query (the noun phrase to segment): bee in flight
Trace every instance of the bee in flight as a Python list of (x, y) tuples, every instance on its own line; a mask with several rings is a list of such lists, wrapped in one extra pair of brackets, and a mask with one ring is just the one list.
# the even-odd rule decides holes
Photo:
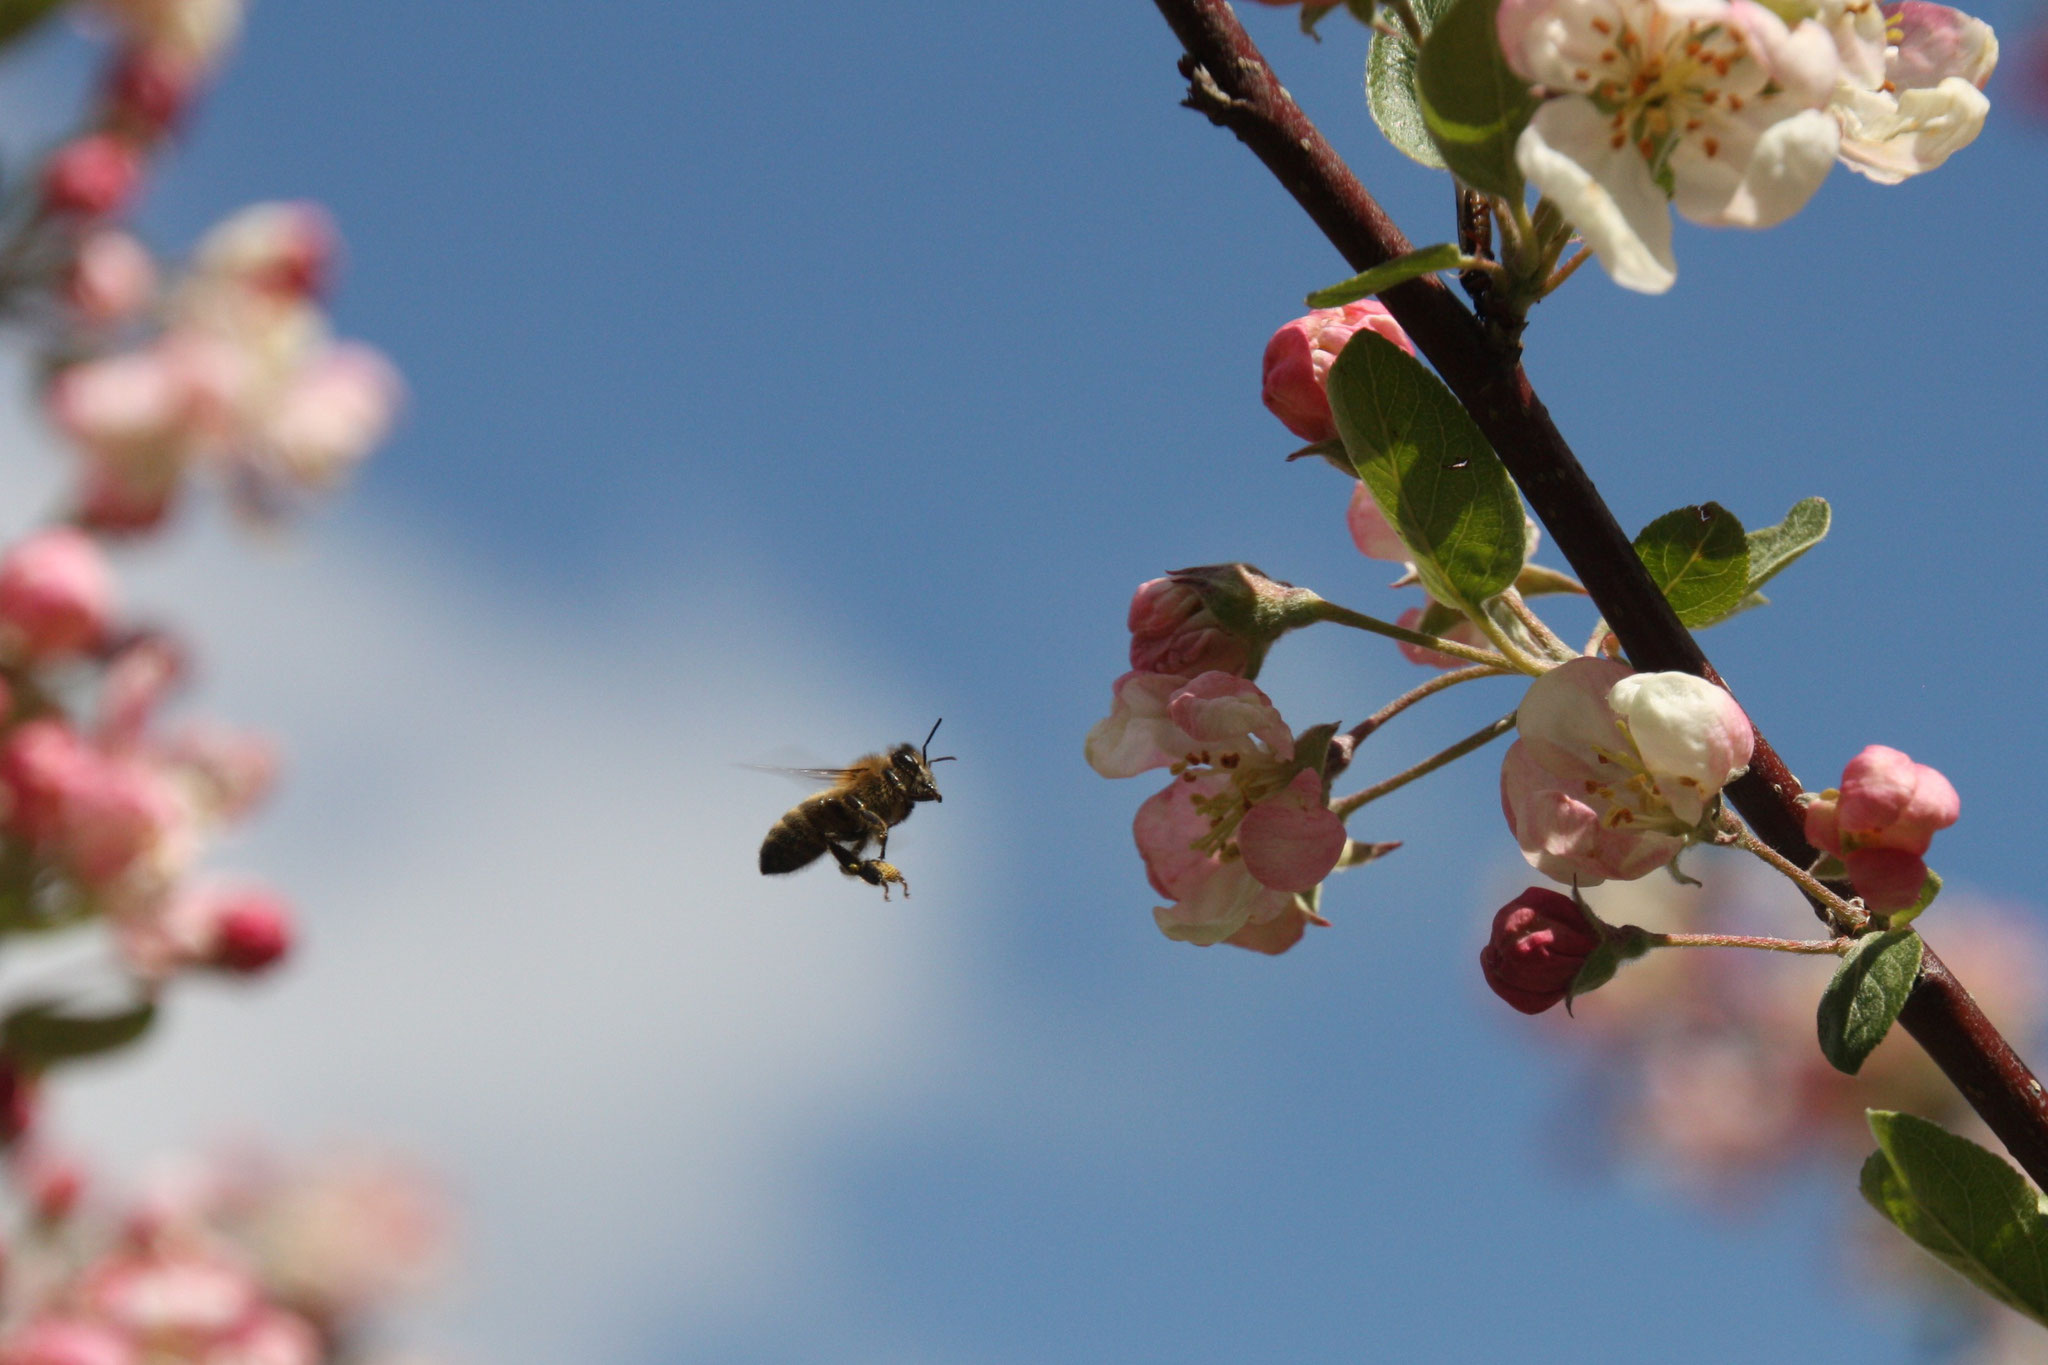
[[(787, 812), (769, 832), (760, 848), (759, 863), (762, 874), (791, 874), (829, 851), (845, 874), (882, 888), (887, 901), (891, 882), (902, 887), (908, 899), (908, 882), (896, 867), (885, 860), (890, 829), (908, 819), (917, 802), (942, 800), (931, 771), (932, 765), (954, 757), (928, 758), (928, 747), (941, 721), (936, 723), (922, 746), (901, 743), (885, 753), (869, 754), (843, 769), (781, 769), (832, 784), (809, 797)], [(871, 839), (877, 846), (874, 858), (860, 856)]]

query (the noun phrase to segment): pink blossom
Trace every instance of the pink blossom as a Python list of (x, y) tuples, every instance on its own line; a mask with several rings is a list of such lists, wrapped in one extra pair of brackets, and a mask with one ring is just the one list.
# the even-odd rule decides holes
[(1265, 752), (1292, 758), (1292, 737), (1277, 710), (1257, 687), (1244, 679), (1213, 671), (1190, 680), (1181, 676), (1135, 672), (1125, 674), (1114, 683), (1112, 713), (1090, 730), (1085, 747), (1088, 762), (1102, 777), (1121, 778), (1159, 767), (1224, 760)]
[(308, 363), (285, 388), (263, 420), (259, 438), (295, 483), (307, 487), (329, 487), (380, 444), (388, 433), (402, 399), (403, 383), (394, 367), (377, 351), (361, 344), (345, 343), (331, 347)]
[(58, 858), (87, 886), (104, 889), (149, 861), (158, 875), (170, 873), (182, 860), (187, 812), (158, 770), (137, 757), (109, 753), (81, 739), (60, 721), (45, 717), (16, 727), (0, 747), (0, 789), (7, 796), (3, 826), (47, 855)]
[(87, 1179), (84, 1165), (74, 1158), (36, 1145), (14, 1156), (9, 1173), (10, 1180), (23, 1192), (30, 1207), (39, 1221), (49, 1224), (65, 1221), (75, 1211), (84, 1195)]
[(1210, 817), (1198, 803), (1225, 797), (1231, 784), (1229, 775), (1218, 772), (1199, 777), (1183, 776), (1142, 804), (1134, 822), (1134, 835), (1152, 887), (1171, 903), (1154, 910), (1156, 924), (1168, 938), (1205, 946), (1225, 942), (1249, 925), (1280, 919), (1294, 904), (1293, 893), (1266, 887), (1254, 878), (1241, 858), (1230, 858), (1195, 847), (1212, 833)]
[(1724, 785), (1748, 768), (1754, 731), (1728, 693), (1698, 678), (1678, 673), (1637, 674), (1615, 661), (1580, 657), (1536, 679), (1518, 711), (1519, 738), (1502, 761), (1502, 803), (1509, 824), (1531, 865), (1555, 879), (1589, 885), (1611, 878), (1631, 880), (1667, 863), (1687, 843)]
[(320, 1365), (325, 1353), (319, 1334), (306, 1320), (293, 1313), (266, 1306), (251, 1320), (214, 1344), (199, 1357), (195, 1365)]
[(101, 93), (106, 121), (149, 143), (164, 137), (183, 120), (207, 75), (204, 61), (159, 44), (141, 44), (120, 51), (101, 79)]
[(369, 1312), (398, 1296), (425, 1287), (443, 1270), (449, 1251), (452, 1215), (438, 1189), (411, 1166), (382, 1153), (362, 1151), (339, 1154), (280, 1176), (274, 1184), (257, 1192), (241, 1229), (256, 1258), (263, 1277), (285, 1301), (322, 1321)]
[(274, 785), (279, 764), (276, 745), (266, 737), (213, 724), (198, 724), (185, 727), (157, 747), (161, 764), (180, 781), (195, 808), (212, 820), (229, 821), (244, 817), (265, 798)]
[(90, 537), (70, 526), (57, 526), (35, 533), (0, 556), (0, 636), (35, 663), (58, 660), (84, 652), (102, 639), (113, 611), (114, 578), (100, 550)]
[(245, 1268), (218, 1255), (195, 1248), (118, 1251), (91, 1270), (80, 1285), (80, 1300), (99, 1317), (153, 1346), (176, 1350), (207, 1346), (250, 1322), (260, 1303), (258, 1286)]
[(162, 50), (199, 65), (215, 63), (239, 32), (245, 0), (96, 0), (100, 11), (120, 26), (129, 42), (148, 49)]
[(1493, 922), (1491, 937), (1479, 958), (1488, 987), (1514, 1008), (1528, 1014), (1541, 1013), (1566, 999), (1571, 987), (1590, 956), (1600, 947), (1603, 937), (1574, 898), (1550, 890), (1531, 887), (1501, 908)]
[(1208, 608), (1198, 587), (1168, 578), (1158, 578), (1142, 584), (1133, 597), (1127, 623), (1131, 633), (1130, 660), (1134, 671), (1190, 677), (1211, 670), (1242, 675), (1255, 654), (1252, 642), (1228, 630)]
[(1842, 860), (1855, 889), (1871, 910), (1884, 913), (1909, 907), (1918, 897), (1928, 873), (1923, 859), (1936, 832), (1955, 823), (1960, 813), (1959, 797), (1944, 775), (1897, 750), (1875, 745), (1866, 748), (1845, 767), (1839, 790), (1829, 790), (1807, 804), (1805, 822), (1806, 837), (1818, 847)]
[(1308, 442), (1335, 440), (1337, 432), (1326, 394), (1328, 371), (1347, 342), (1360, 330), (1373, 331), (1414, 355), (1413, 344), (1382, 303), (1370, 298), (1335, 309), (1316, 310), (1283, 326), (1271, 337), (1264, 354), (1262, 401), (1287, 428)]
[(67, 303), (86, 321), (98, 324), (116, 323), (135, 317), (152, 303), (157, 290), (157, 271), (153, 256), (132, 234), (109, 227), (85, 235), (64, 278), (64, 296)]
[(113, 214), (125, 207), (140, 184), (143, 162), (139, 150), (128, 140), (109, 133), (93, 133), (74, 140), (58, 149), (44, 166), (42, 191), (44, 208), (53, 213), (95, 218)]
[(196, 250), (196, 273), (207, 285), (239, 287), (294, 298), (309, 298), (324, 293), (338, 247), (338, 237), (331, 218), (320, 205), (304, 201), (261, 203), (244, 208), (210, 229)]
[(139, 1355), (128, 1337), (110, 1326), (93, 1320), (46, 1316), (32, 1321), (0, 1343), (0, 1365), (137, 1365)]

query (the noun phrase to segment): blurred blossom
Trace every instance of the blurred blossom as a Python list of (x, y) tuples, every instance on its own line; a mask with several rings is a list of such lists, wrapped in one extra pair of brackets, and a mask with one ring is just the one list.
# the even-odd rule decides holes
[(99, 547), (75, 527), (57, 526), (31, 535), (0, 554), (0, 647), (37, 664), (80, 654), (101, 641), (113, 612), (114, 578)]
[(115, 214), (125, 208), (139, 186), (144, 167), (140, 149), (126, 139), (110, 133), (96, 133), (80, 137), (58, 148), (43, 168), (42, 205), (48, 213), (96, 218)]
[(63, 284), (64, 300), (87, 322), (105, 325), (135, 318), (153, 303), (157, 288), (157, 270), (153, 255), (130, 233), (108, 227), (91, 232), (79, 244)]
[(227, 46), (237, 37), (242, 20), (243, 0), (96, 0), (98, 10), (115, 24), (128, 44), (151, 51), (159, 51), (206, 66), (218, 61)]

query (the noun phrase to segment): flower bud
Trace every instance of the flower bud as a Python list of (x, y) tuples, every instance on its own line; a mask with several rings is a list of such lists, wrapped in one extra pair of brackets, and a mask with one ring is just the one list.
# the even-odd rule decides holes
[(1904, 909), (1917, 900), (1927, 874), (1924, 858), (1934, 834), (1959, 819), (1960, 803), (1954, 788), (1941, 773), (1895, 749), (1875, 745), (1865, 748), (1845, 768), (1839, 789), (1830, 789), (1807, 803), (1804, 830), (1810, 842), (1843, 862), (1853, 887), (1871, 911), (1883, 913)]
[(209, 964), (238, 975), (253, 975), (274, 965), (286, 957), (294, 937), (292, 919), (281, 897), (261, 890), (248, 889), (219, 896), (212, 907), (212, 950)]
[(104, 636), (112, 611), (113, 579), (103, 555), (90, 536), (72, 527), (60, 526), (41, 531), (16, 544), (0, 558), (0, 638), (31, 661), (44, 662), (72, 656), (88, 650)]
[(143, 161), (137, 149), (125, 139), (99, 132), (78, 138), (58, 149), (46, 164), (43, 175), (43, 203), (48, 212), (94, 218), (119, 212), (130, 200), (140, 183)]
[(1316, 310), (1281, 327), (1271, 338), (1264, 353), (1262, 401), (1288, 429), (1310, 443), (1331, 440), (1338, 436), (1326, 393), (1328, 371), (1343, 348), (1359, 330), (1372, 330), (1413, 355), (1414, 345), (1383, 304), (1372, 298), (1333, 309)]
[(100, 80), (105, 120), (148, 142), (161, 138), (175, 129), (189, 109), (205, 77), (204, 65), (188, 56), (159, 45), (132, 46), (119, 54)]
[(209, 230), (195, 251), (195, 272), (213, 282), (241, 285), (261, 292), (296, 298), (311, 298), (324, 292), (339, 242), (332, 220), (321, 206), (308, 202), (269, 202), (244, 207)]
[(1190, 677), (1212, 670), (1243, 676), (1255, 653), (1253, 643), (1228, 631), (1205, 606), (1201, 592), (1191, 584), (1161, 577), (1142, 584), (1134, 595), (1128, 616), (1131, 668), (1137, 671)]
[(1356, 546), (1366, 557), (1397, 563), (1410, 562), (1412, 553), (1387, 520), (1367, 485), (1361, 480), (1356, 483), (1347, 511), (1347, 527)]
[(1494, 918), (1490, 940), (1479, 956), (1488, 987), (1514, 1008), (1528, 1014), (1541, 1013), (1566, 999), (1577, 976), (1603, 944), (1602, 933), (1574, 898), (1543, 888), (1529, 888), (1500, 909)]
[[(1287, 631), (1312, 623), (1322, 600), (1314, 593), (1267, 577), (1253, 565), (1233, 563), (1175, 570), (1167, 576), (1171, 584), (1192, 594), (1199, 607), (1190, 607), (1188, 599), (1145, 584), (1140, 593), (1153, 592), (1144, 612), (1148, 652), (1151, 638), (1164, 629), (1168, 637), (1159, 647), (1164, 653), (1180, 647), (1199, 657), (1205, 655), (1233, 662), (1240, 647), (1247, 656), (1233, 669), (1214, 662), (1206, 667), (1252, 677), (1271, 644)], [(1140, 604), (1134, 600), (1132, 611), (1133, 667), (1150, 672), (1139, 663)], [(1176, 625), (1169, 624), (1183, 611), (1190, 613)], [(1210, 630), (1228, 639), (1204, 638)]]

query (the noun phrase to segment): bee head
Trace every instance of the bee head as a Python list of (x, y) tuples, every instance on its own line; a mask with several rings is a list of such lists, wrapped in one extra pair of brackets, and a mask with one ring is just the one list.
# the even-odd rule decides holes
[(931, 770), (933, 764), (942, 761), (954, 761), (953, 756), (927, 757), (931, 740), (942, 720), (934, 725), (923, 745), (914, 747), (905, 742), (891, 751), (890, 759), (893, 766), (903, 780), (907, 792), (913, 801), (942, 801)]

